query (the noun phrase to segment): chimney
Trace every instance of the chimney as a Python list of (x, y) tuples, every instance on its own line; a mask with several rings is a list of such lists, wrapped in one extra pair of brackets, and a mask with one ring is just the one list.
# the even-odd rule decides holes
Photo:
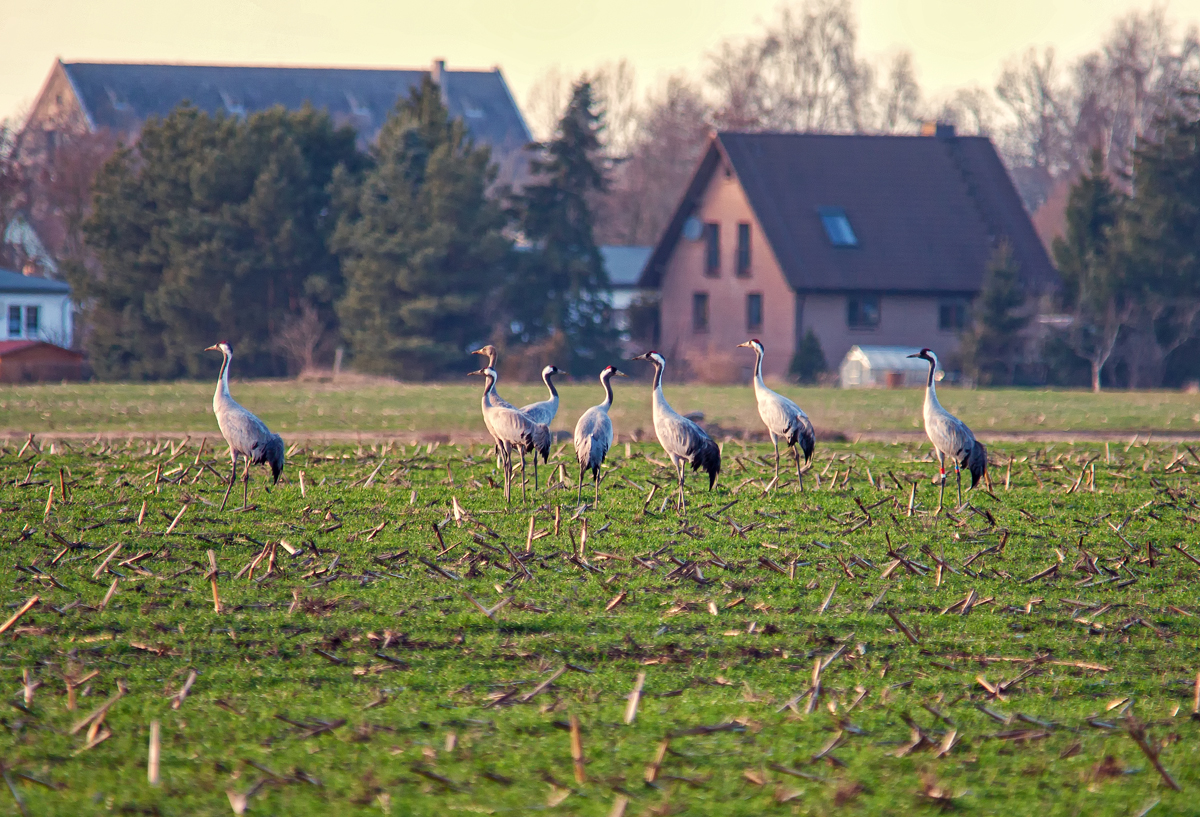
[(432, 81), (439, 86), (441, 103), (445, 106), (449, 106), (447, 87), (449, 77), (446, 68), (446, 64), (444, 59), (437, 59), (433, 61), (431, 72)]
[(951, 123), (937, 122), (935, 128), (935, 137), (939, 139), (950, 140), (956, 138), (956, 130), (955, 125)]

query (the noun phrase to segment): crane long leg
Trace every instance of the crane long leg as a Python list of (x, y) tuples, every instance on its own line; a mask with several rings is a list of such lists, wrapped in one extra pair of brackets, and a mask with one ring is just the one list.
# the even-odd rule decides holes
[(248, 506), (248, 495), (249, 467), (250, 463), (248, 460), (243, 470), (243, 484), (244, 490), (243, 509)]
[(237, 476), (237, 460), (236, 455), (233, 457), (232, 472), (220, 509), (222, 511), (226, 508), (227, 501), (233, 486), (235, 484)]
[(677, 465), (679, 473), (679, 510), (681, 515), (686, 515), (686, 503), (684, 486), (685, 486), (687, 460), (680, 460)]
[[(526, 502), (526, 463), (524, 447), (521, 447), (521, 462), (522, 484), (522, 503)], [(535, 464), (536, 462), (536, 451), (535, 453)]]
[(803, 482), (801, 460), (800, 454), (798, 449), (795, 445), (791, 446), (796, 461), (797, 473), (799, 485), (799, 491), (803, 493)]
[(593, 473), (594, 479), (594, 504), (598, 505), (598, 494), (599, 490), (600, 478), (599, 469), (595, 469)]
[(579, 480), (577, 488), (577, 502), (581, 500), (581, 496), (582, 482), (586, 469), (585, 465), (581, 462), (579, 473)]
[(506, 443), (502, 443), (498, 442), (499, 457), (503, 475), (504, 489), (504, 497), (507, 505), (510, 501), (511, 471), (510, 472), (511, 456)]
[[(538, 453), (536, 448), (533, 453), (534, 477), (534, 489), (537, 490), (538, 480)], [(524, 483), (523, 486), (524, 489)]]
[(944, 493), (946, 482), (946, 476), (944, 466), (944, 455), (938, 450), (940, 481), (939, 501), (937, 511), (939, 514), (943, 506)]
[(962, 497), (961, 478), (961, 471), (957, 460), (955, 463), (955, 469), (958, 493), (958, 503), (960, 507), (963, 501)]
[(778, 446), (778, 439), (774, 433), (770, 433), (771, 440), (774, 448), (775, 456), (775, 477), (776, 483), (778, 482), (780, 465), (780, 456)]

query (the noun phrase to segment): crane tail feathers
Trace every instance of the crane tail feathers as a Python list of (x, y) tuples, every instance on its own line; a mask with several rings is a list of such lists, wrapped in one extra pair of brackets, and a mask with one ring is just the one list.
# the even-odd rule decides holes
[(273, 479), (273, 484), (277, 484), (278, 479), (284, 468), (285, 462), (285, 447), (281, 437), (277, 434), (272, 434), (265, 444), (258, 449), (257, 456), (252, 459), (252, 464), (268, 464), (271, 468)]
[(971, 487), (974, 488), (987, 472), (987, 450), (985, 445), (981, 442), (975, 441), (974, 445), (967, 457), (966, 465), (970, 472), (972, 477)]
[(696, 451), (692, 455), (690, 463), (693, 471), (704, 470), (709, 474), (709, 489), (712, 490), (721, 468), (721, 454), (718, 445), (709, 438), (705, 437)]

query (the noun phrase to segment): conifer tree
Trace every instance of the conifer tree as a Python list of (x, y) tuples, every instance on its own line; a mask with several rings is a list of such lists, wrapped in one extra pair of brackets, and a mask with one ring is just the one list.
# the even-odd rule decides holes
[(982, 289), (972, 308), (973, 324), (962, 336), (963, 369), (982, 385), (1011, 385), (1022, 346), (1021, 333), (1029, 321), (1029, 316), (1023, 313), (1024, 297), (1019, 268), (1008, 243), (1002, 243), (993, 253), (985, 273)]
[(523, 341), (535, 342), (561, 332), (571, 353), (570, 368), (580, 372), (598, 371), (617, 350), (617, 333), (611, 324), (609, 303), (606, 296), (609, 283), (594, 236), (593, 197), (608, 190), (600, 134), (604, 126), (602, 112), (597, 110), (591, 85), (586, 79), (576, 83), (553, 140), (535, 147), (536, 155), (531, 164), (534, 180), (515, 197), (517, 220), (531, 251), (521, 254), (517, 273), (507, 288), (506, 301), (514, 319), (513, 327)]
[(398, 107), (384, 125), (372, 150), (373, 163), (359, 184), (338, 184), (342, 211), (332, 244), (341, 257), (346, 291), (337, 307), (342, 330), (358, 370), (421, 380), (445, 373), (465, 361), (468, 343), (486, 337), (482, 327), (486, 294), (507, 268), (511, 245), (501, 232), (505, 224), (503, 209), (485, 195), (495, 173), (487, 148), (475, 148), (461, 120), (451, 120), (436, 85), (428, 77)]

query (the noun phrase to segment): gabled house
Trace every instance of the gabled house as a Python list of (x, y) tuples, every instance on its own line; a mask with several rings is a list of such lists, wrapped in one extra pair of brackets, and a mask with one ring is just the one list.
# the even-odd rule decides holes
[(18, 273), (10, 270), (0, 269), (0, 313), (4, 320), (3, 329), (0, 333), (0, 340), (48, 342), (66, 348), (73, 344), (73, 309), (70, 286), (64, 282)]
[(757, 336), (767, 348), (766, 375), (784, 378), (794, 351), (809, 329), (817, 336), (830, 369), (835, 369), (853, 345), (931, 347), (944, 359), (952, 358), (992, 254), (1004, 242), (1010, 245), (1027, 287), (1036, 292), (1055, 285), (1056, 273), (991, 142), (985, 137), (957, 137), (952, 127), (939, 125), (934, 136), (895, 136), (725, 132), (714, 134), (672, 219), (641, 273), (641, 286), (660, 290), (660, 349), (669, 357), (687, 359), (695, 373), (707, 366), (728, 369), (738, 343)]
[(447, 69), (443, 60), (434, 62), (431, 69), (391, 69), (65, 62), (57, 60), (34, 104), (22, 134), (22, 152), (53, 151), (60, 133), (106, 130), (127, 137), (136, 136), (147, 117), (165, 116), (181, 102), (189, 101), (205, 112), (242, 116), (278, 105), (295, 110), (307, 103), (328, 111), (337, 124), (351, 123), (366, 143), (372, 141), (398, 102), (428, 74), (438, 83), (451, 117), (461, 118), (477, 143), (490, 145), (502, 181), (519, 182), (528, 171), (523, 149), (533, 139), (500, 70), (464, 71)]

